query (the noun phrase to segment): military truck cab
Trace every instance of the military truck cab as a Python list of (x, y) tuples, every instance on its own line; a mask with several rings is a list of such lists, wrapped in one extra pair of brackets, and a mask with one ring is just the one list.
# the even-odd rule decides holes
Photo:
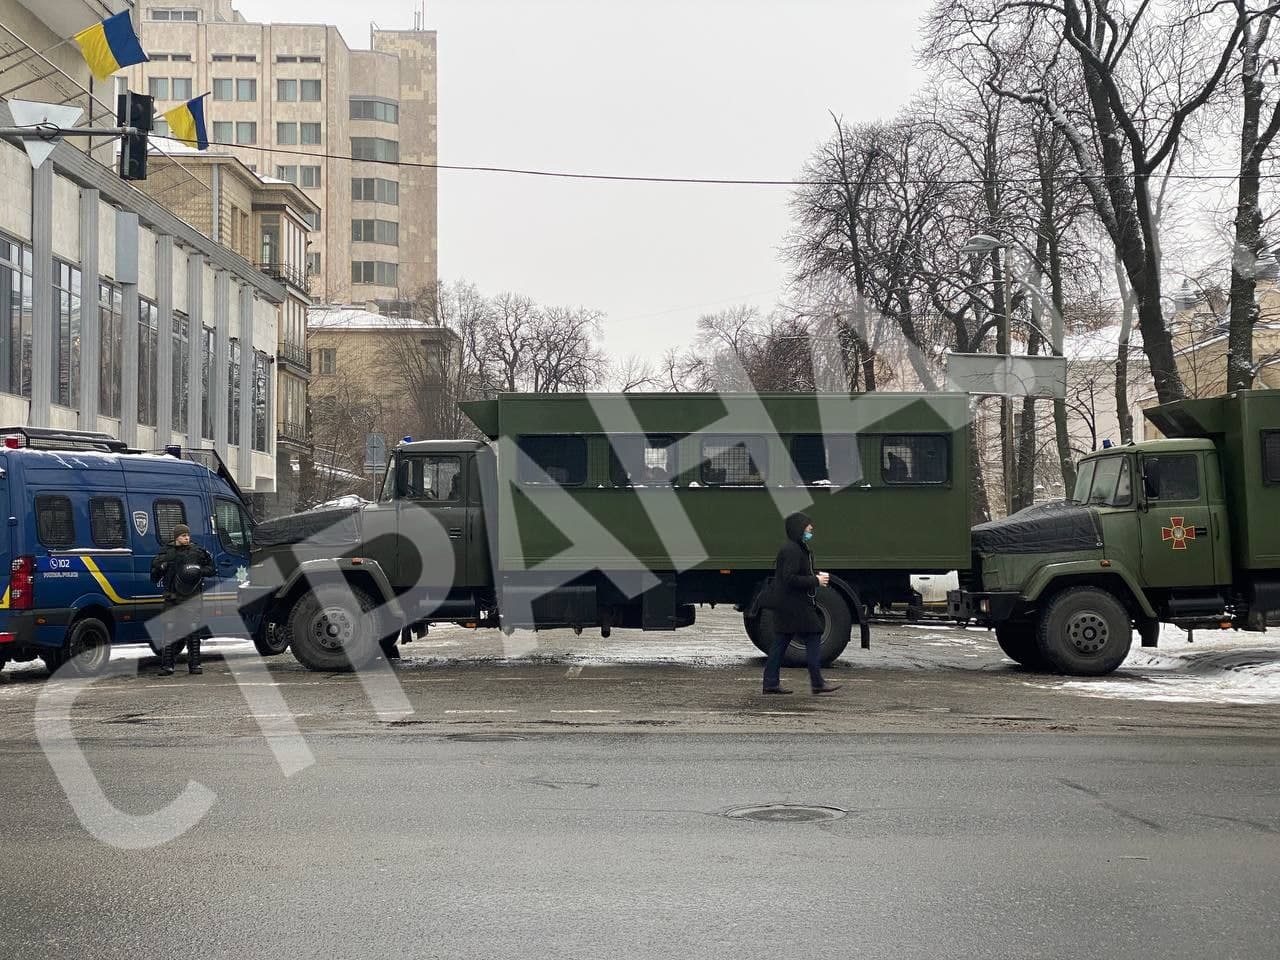
[(1162, 621), (1190, 630), (1227, 628), (1261, 630), (1280, 607), (1280, 525), (1273, 519), (1280, 504), (1280, 391), (1257, 391), (1208, 400), (1183, 401), (1147, 411), (1150, 421), (1168, 438), (1104, 449), (1080, 460), (1072, 501), (1035, 507), (973, 529), (974, 558), (963, 589), (950, 596), (951, 614), (994, 626), (1005, 654), (1025, 665), (1078, 674), (1107, 674), (1125, 660), (1135, 627), (1146, 646), (1155, 646)]

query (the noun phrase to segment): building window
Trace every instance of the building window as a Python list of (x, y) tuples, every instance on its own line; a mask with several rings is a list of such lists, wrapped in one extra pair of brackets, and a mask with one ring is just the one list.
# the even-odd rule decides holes
[(153, 7), (148, 10), (149, 19), (154, 21), (187, 22), (199, 22), (199, 9), (183, 8), (173, 8)]
[(153, 53), (148, 55), (150, 62), (159, 62), (168, 61), (170, 58), (169, 54), (155, 54)]
[(29, 246), (0, 235), (0, 391), (30, 398), (31, 394), (32, 333), (32, 252)]
[(352, 137), (351, 142), (351, 151), (353, 159), (388, 162), (398, 162), (399, 158), (398, 141), (383, 138), (369, 137)]
[(317, 372), (321, 374), (333, 374), (336, 370), (336, 348), (321, 348), (317, 350), (318, 358), (318, 362), (316, 366)]
[(218, 144), (232, 144), (234, 136), (234, 127), (232, 122), (228, 121), (215, 121), (213, 124), (213, 141)]
[(301, 55), (297, 58), (299, 63), (310, 63), (317, 64), (321, 62), (321, 57), (317, 55)]
[(296, 145), (298, 142), (298, 124), (289, 122), (277, 122), (276, 138), (278, 144), (287, 145)]
[(172, 319), (172, 339), (173, 343), (171, 405), (172, 419), (172, 429), (177, 432), (186, 432), (189, 413), (189, 370), (188, 359), (190, 336), (190, 319), (182, 312), (174, 312)]
[(60, 260), (54, 260), (54, 309), (53, 378), (52, 401), (64, 406), (78, 407), (81, 346), (81, 270)]
[(319, 212), (306, 212), (303, 217), (311, 231), (320, 229), (321, 215)]
[[(297, 100), (297, 80), (293, 79), (277, 79), (277, 100), (283, 102), (292, 102)], [(276, 62), (280, 62), (278, 57)]]
[(215, 333), (213, 328), (202, 326), (201, 359), (201, 387), (202, 403), (201, 434), (204, 439), (212, 440), (214, 436), (213, 422), (212, 385), (213, 363), (215, 351)]
[(153, 119), (153, 127), (152, 134), (157, 137), (169, 137), (171, 133), (170, 128), (166, 120), (158, 117)]
[(257, 56), (250, 54), (242, 54), (240, 55), (235, 55), (234, 60), (239, 63), (257, 63)]
[(298, 181), (298, 167), (295, 165), (282, 165), (276, 167), (275, 175), (277, 179), (296, 184)]
[(395, 287), (398, 283), (398, 264), (380, 261), (352, 261), (352, 284), (374, 284), (384, 286)]
[(307, 262), (307, 271), (309, 276), (319, 276), (321, 269), (321, 254), (318, 252), (308, 252), (306, 260)]
[(764, 483), (767, 458), (765, 440), (761, 437), (750, 436), (742, 437), (703, 438), (701, 445), (702, 466), (701, 479), (704, 484), (718, 486), (758, 486)]
[(252, 449), (263, 452), (268, 452), (268, 425), (270, 421), (268, 413), (270, 391), (269, 386), (269, 365), (267, 355), (261, 351), (255, 351), (253, 357), (253, 379), (251, 387), (252, 424), (253, 430)]
[(240, 342), (234, 339), (229, 345), (228, 388), (228, 444), (239, 445), (241, 436), (240, 425), (241, 358)]
[(303, 79), (300, 83), (300, 90), (301, 100), (305, 102), (317, 102), (321, 101), (322, 85), (321, 79)]
[(385, 203), (392, 205), (398, 205), (398, 185), (396, 181), (378, 178), (352, 178), (352, 201), (359, 201)]
[(235, 82), (236, 96), (236, 101), (256, 101), (257, 97), (257, 80), (253, 78), (237, 78)]
[(321, 185), (321, 168), (317, 165), (308, 165), (300, 167), (300, 185), (305, 188), (319, 188)]
[(585, 438), (575, 435), (529, 435), (516, 438), (519, 452), (517, 473), (521, 483), (531, 485), (545, 485), (549, 482), (563, 486), (580, 486), (585, 482), (587, 473), (587, 455)]
[(174, 100), (186, 101), (191, 99), (193, 87), (191, 78), (187, 77), (176, 77), (171, 79), (171, 93)]
[(318, 145), (322, 143), (322, 125), (317, 122), (304, 122), (300, 124), (300, 142), (304, 145)]
[(53, 495), (40, 495), (35, 497), (34, 505), (37, 523), (37, 539), (42, 545), (55, 549), (75, 546), (74, 519), (70, 500), (67, 496)]
[(169, 98), (169, 82), (168, 78), (162, 77), (151, 77), (148, 81), (148, 94), (152, 97), (159, 100), (165, 100)]
[(106, 416), (121, 417), (123, 312), (121, 287), (107, 281), (99, 281), (99, 317), (100, 339), (99, 362), (99, 413)]
[(390, 245), (398, 245), (398, 223), (391, 221), (372, 219), (352, 220), (352, 240)]
[(141, 297), (139, 301), (138, 332), (139, 362), (138, 367), (138, 393), (137, 414), (139, 423), (150, 426), (157, 425), (157, 392), (159, 320), (158, 306), (153, 302)]
[(949, 480), (948, 449), (948, 438), (940, 435), (889, 435), (882, 438), (882, 480), (887, 484), (941, 484)]
[(117, 497), (93, 497), (89, 502), (91, 537), (94, 546), (105, 549), (116, 549), (129, 546), (125, 524), (125, 513), (122, 500)]
[(236, 144), (249, 145), (256, 144), (257, 140), (257, 126), (256, 122), (236, 122), (235, 126), (236, 130)]
[(349, 117), (353, 119), (373, 120), (392, 123), (398, 123), (398, 105), (394, 103), (373, 99), (352, 98), (350, 102)]
[(174, 62), (192, 62), (192, 55), (188, 53), (172, 53), (169, 59)]
[(212, 81), (212, 99), (219, 101), (229, 101), (233, 99), (233, 80), (230, 78), (214, 78)]
[(276, 63), (298, 63), (298, 57), (293, 55), (278, 55), (274, 58)]
[(212, 54), (211, 57), (212, 62), (219, 63), (227, 63), (232, 62), (233, 58), (231, 54)]

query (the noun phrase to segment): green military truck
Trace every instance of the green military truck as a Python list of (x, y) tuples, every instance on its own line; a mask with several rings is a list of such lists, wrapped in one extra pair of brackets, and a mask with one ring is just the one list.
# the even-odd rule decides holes
[(291, 649), (311, 669), (343, 670), (377, 653), (377, 641), (437, 622), (504, 629), (535, 628), (675, 630), (693, 625), (698, 606), (730, 605), (743, 612), (747, 635), (764, 651), (772, 634), (768, 615), (753, 606), (783, 539), (783, 516), (799, 509), (811, 514), (817, 530), (815, 554), (832, 579), (815, 597), (825, 619), (823, 659), (839, 657), (858, 622), (863, 645), (869, 644), (865, 610), (912, 600), (911, 573), (950, 571), (969, 564), (968, 400), (960, 394), (647, 394), (506, 395), (462, 406), (488, 440), (405, 442), (395, 449), (378, 500), (350, 510), (312, 512), (268, 522), (257, 527), (250, 588), (258, 594), (259, 649)]
[(949, 611), (954, 618), (994, 626), (1002, 650), (1026, 666), (1079, 675), (1110, 673), (1126, 658), (1135, 628), (1144, 646), (1156, 646), (1161, 622), (1191, 630), (1230, 628), (1261, 632), (1280, 611), (1280, 391), (1267, 390), (1171, 403), (1147, 411), (1147, 417), (1165, 438), (1104, 449), (1081, 460), (1072, 501), (1032, 508), (973, 529), (973, 562), (961, 574), (961, 589), (948, 595)]

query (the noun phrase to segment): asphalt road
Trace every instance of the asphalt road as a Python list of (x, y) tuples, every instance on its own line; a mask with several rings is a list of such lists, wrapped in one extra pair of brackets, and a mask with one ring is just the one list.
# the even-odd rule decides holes
[[(568, 635), (503, 641), (447, 631), (407, 647), (403, 666), (364, 678), (306, 673), (287, 655), (258, 670), (242, 644), (219, 644), (205, 676), (156, 679), (146, 658), (140, 675), (113, 677), (82, 687), (11, 666), (0, 677), (0, 882), (5, 892), (0, 957), (150, 958), (633, 957), (1238, 957), (1271, 959), (1280, 940), (1280, 692), (1268, 685), (1280, 651), (1270, 639), (1244, 647), (1203, 642), (1129, 664), (1117, 677), (1077, 684), (1012, 668), (983, 633), (902, 627), (830, 671), (847, 686), (833, 698), (759, 696), (759, 657), (715, 641), (714, 631), (650, 647)], [(817, 821), (733, 819), (733, 809), (774, 803), (830, 808)], [(195, 803), (188, 830), (169, 804), (186, 790)]]

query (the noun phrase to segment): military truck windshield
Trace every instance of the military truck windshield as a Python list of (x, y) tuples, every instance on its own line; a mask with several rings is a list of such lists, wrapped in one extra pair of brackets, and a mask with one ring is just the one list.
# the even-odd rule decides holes
[(1132, 500), (1132, 474), (1128, 456), (1117, 455), (1088, 462), (1082, 469), (1077, 482), (1075, 500), (1093, 505), (1120, 507), (1130, 505)]

